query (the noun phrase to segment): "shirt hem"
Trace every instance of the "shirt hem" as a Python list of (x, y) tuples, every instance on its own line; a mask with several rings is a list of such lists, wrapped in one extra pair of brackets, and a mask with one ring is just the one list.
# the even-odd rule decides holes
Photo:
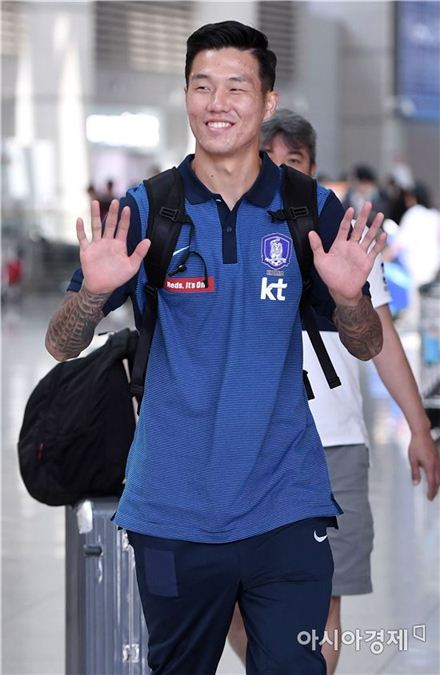
[(347, 439), (347, 435), (340, 437), (336, 435), (323, 434), (321, 435), (318, 428), (318, 433), (320, 436), (321, 441), (324, 448), (338, 446), (346, 446), (364, 444), (368, 446), (369, 444), (369, 440), (368, 435), (361, 434), (352, 436), (348, 442)]
[(169, 539), (181, 540), (199, 543), (216, 543), (220, 544), (233, 542), (264, 534), (276, 528), (309, 518), (318, 517), (336, 517), (342, 514), (335, 506), (329, 505), (325, 507), (312, 507), (308, 510), (300, 513), (293, 514), (271, 522), (261, 529), (261, 525), (254, 528), (247, 528), (241, 531), (236, 530), (228, 533), (208, 533), (188, 528), (178, 528), (165, 524), (142, 522), (116, 512), (113, 522), (117, 525), (127, 530), (146, 535)]

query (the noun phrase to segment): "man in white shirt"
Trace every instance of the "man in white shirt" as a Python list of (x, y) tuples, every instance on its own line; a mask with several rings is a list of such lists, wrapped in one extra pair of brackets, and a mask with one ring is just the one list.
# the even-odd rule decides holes
[(416, 329), (420, 311), (420, 303), (419, 288), (433, 280), (440, 268), (440, 212), (430, 207), (429, 196), (425, 187), (421, 184), (416, 184), (404, 191), (404, 202), (407, 209), (401, 218), (400, 223), (383, 254), (384, 260), (393, 261), (398, 255), (410, 275), (410, 297), (409, 306), (405, 311), (405, 322), (408, 328)]
[[(327, 635), (332, 644), (324, 641), (322, 651), (327, 663), (327, 673), (331, 675), (335, 672), (340, 651), (341, 617), (341, 596), (363, 594), (372, 592), (370, 558), (373, 545), (373, 522), (368, 496), (368, 474), (369, 460), (368, 437), (363, 416), (358, 360), (347, 353), (331, 325), (321, 324), (319, 328), (330, 357), (342, 383), (340, 387), (330, 390), (307, 334), (303, 331), (304, 365), (315, 393), (315, 399), (309, 402), (325, 450), (334, 495), (345, 513), (339, 518), (339, 530), (328, 531), (335, 566), (331, 604), (326, 627)], [(394, 327), (388, 304), (391, 298), (384, 276), (382, 260), (379, 255), (368, 278), (372, 302), (381, 319), (384, 341), (382, 352), (373, 359), (381, 379), (404, 414), (411, 431), (411, 439), (408, 451), (412, 481), (416, 486), (421, 481), (420, 468), (425, 471), (428, 488), (427, 497), (431, 500), (435, 498), (440, 482), (440, 460), (430, 433), (430, 424), (423, 407), (417, 386), (398, 335)], [(289, 110), (280, 110), (261, 127), (262, 146), (276, 164), (286, 164), (309, 175), (314, 175), (316, 167), (315, 159), (316, 133), (308, 121)], [(244, 658), (246, 639), (238, 609), (234, 615), (229, 636), (231, 644), (240, 657)]]

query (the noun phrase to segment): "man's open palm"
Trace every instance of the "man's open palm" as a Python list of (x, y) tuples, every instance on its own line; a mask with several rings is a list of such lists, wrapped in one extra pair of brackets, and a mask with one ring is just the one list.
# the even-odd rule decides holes
[(321, 278), (328, 287), (334, 298), (343, 298), (347, 300), (356, 299), (359, 295), (373, 266), (375, 258), (384, 248), (386, 241), (386, 234), (379, 231), (384, 218), (382, 213), (377, 214), (371, 226), (363, 236), (368, 216), (371, 210), (371, 203), (367, 202), (362, 208), (351, 232), (350, 231), (354, 211), (351, 207), (346, 211), (333, 244), (327, 253), (324, 250), (320, 238), (316, 232), (310, 232), (309, 239), (314, 257), (314, 265)]
[(127, 253), (127, 234), (130, 222), (130, 207), (124, 207), (118, 224), (118, 215), (119, 205), (118, 200), (112, 200), (103, 231), (101, 222), (99, 201), (93, 201), (91, 207), (92, 241), (89, 242), (85, 233), (83, 220), (79, 217), (76, 224), (77, 236), (80, 248), (80, 257), (85, 286), (90, 293), (111, 293), (131, 279), (138, 271), (151, 243), (148, 239), (141, 240), (130, 257)]

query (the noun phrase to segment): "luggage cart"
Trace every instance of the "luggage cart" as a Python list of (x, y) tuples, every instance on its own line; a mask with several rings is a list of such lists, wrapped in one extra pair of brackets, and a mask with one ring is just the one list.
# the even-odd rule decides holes
[(433, 428), (440, 429), (440, 269), (433, 281), (420, 287), (419, 291), (420, 297), (420, 322), (421, 344), (421, 369), (420, 373), (422, 400)]

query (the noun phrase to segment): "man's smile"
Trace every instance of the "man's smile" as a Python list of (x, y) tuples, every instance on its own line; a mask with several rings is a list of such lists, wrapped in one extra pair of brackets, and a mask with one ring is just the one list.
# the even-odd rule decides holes
[(211, 129), (222, 129), (231, 128), (233, 125), (233, 123), (228, 121), (208, 121), (207, 123), (206, 121), (206, 126)]

